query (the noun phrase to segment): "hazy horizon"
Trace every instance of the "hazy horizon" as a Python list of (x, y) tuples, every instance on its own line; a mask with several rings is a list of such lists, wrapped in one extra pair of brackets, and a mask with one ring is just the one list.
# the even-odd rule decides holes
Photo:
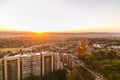
[(56, 0), (16, 0), (0, 0), (0, 31), (20, 31), (39, 32), (55, 32), (76, 33), (95, 32), (101, 32), (120, 33), (120, 22), (119, 24), (120, 18), (120, 1), (118, 0), (90, 0)]

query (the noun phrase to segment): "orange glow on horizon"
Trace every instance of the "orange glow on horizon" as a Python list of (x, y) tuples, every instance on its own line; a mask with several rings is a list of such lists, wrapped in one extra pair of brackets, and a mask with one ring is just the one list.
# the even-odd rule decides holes
[(63, 32), (68, 33), (76, 33), (91, 32), (119, 32), (119, 28), (118, 30), (116, 26), (116, 29), (114, 26), (114, 30), (112, 26), (111, 27), (110, 26), (108, 30), (108, 27), (101, 27), (91, 26), (77, 27), (79, 26), (72, 28), (74, 27), (65, 28), (65, 30), (63, 26), (63, 28), (58, 27), (54, 28), (46, 27), (10, 27), (6, 26), (8, 27), (4, 26), (6, 27), (0, 26), (0, 31), (22, 31), (29, 32), (33, 32), (37, 34), (42, 34), (46, 32), (61, 32), (65, 33)]
[(34, 32), (36, 34), (41, 35), (45, 32)]

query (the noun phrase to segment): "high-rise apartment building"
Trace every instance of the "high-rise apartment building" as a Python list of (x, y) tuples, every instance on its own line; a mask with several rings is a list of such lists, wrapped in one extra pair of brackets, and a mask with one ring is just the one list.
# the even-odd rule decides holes
[(60, 59), (62, 63), (62, 65), (64, 65), (66, 67), (72, 68), (76, 67), (75, 57), (71, 55), (67, 54), (63, 53), (65, 54), (61, 54), (60, 56)]
[(47, 52), (43, 52), (42, 57), (42, 75), (47, 74), (52, 71), (53, 71), (53, 54), (51, 53), (47, 54)]
[(0, 60), (0, 80), (22, 80), (31, 76), (37, 76), (39, 77), (49, 73), (55, 70), (56, 70), (60, 69), (60, 65), (58, 64), (60, 64), (59, 53), (47, 52), (42, 52), (40, 53), (32, 53), (34, 54), (29, 53), (21, 55), (20, 54), (18, 55), (8, 57), (4, 57), (6, 58)]
[(20, 64), (21, 72), (21, 78), (24, 79), (30, 77), (31, 73), (32, 73), (31, 62), (31, 55), (29, 55), (23, 54), (25, 55), (21, 55), (20, 58), (21, 66)]
[(41, 62), (42, 57), (40, 56), (43, 54), (38, 53), (34, 54), (32, 57), (31, 55), (32, 62), (31, 67), (33, 75), (32, 73), (32, 75), (39, 76), (43, 75), (42, 74), (42, 60)]
[(59, 55), (60, 57), (59, 53), (54, 53), (53, 58), (53, 62), (54, 62), (53, 66), (53, 70), (56, 70), (60, 69), (60, 63), (61, 65), (60, 60), (60, 58)]
[(3, 59), (0, 59), (0, 80), (4, 80), (4, 68), (3, 63)]
[(10, 57), (5, 57), (4, 60), (4, 72), (5, 80), (20, 80), (20, 57), (17, 57), (14, 56)]

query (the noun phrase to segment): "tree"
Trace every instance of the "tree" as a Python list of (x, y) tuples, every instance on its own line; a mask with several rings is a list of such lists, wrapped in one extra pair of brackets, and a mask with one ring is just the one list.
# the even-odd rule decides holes
[(108, 52), (107, 51), (106, 58), (110, 59), (114, 59), (116, 57), (117, 53), (114, 51), (112, 50)]
[(0, 58), (3, 58), (5, 54), (6, 56), (7, 52), (1, 52), (0, 50)]
[(79, 69), (73, 69), (72, 71), (68, 72), (68, 80), (86, 80), (84, 78), (78, 70)]

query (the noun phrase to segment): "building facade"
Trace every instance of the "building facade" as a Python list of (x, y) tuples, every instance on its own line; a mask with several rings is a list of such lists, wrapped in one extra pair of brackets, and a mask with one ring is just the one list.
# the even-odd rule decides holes
[(60, 54), (60, 61), (61, 61), (63, 66), (61, 67), (65, 66), (63, 67), (71, 68), (75, 68), (77, 65), (75, 61), (75, 57), (74, 57), (71, 55), (64, 53), (65, 54)]
[(45, 53), (43, 54), (42, 55), (42, 75), (44, 75), (50, 73), (52, 70), (53, 72), (53, 54), (49, 53), (51, 54), (47, 54)]
[(8, 57), (4, 58), (4, 72), (5, 80), (20, 80), (20, 57), (16, 57), (12, 56), (14, 57)]
[(0, 60), (0, 80), (22, 80), (30, 77), (31, 76), (36, 76), (40, 77), (49, 73), (55, 70), (61, 69), (60, 68), (60, 64), (59, 53), (47, 52), (42, 52), (40, 53), (32, 53), (34, 54), (29, 53), (21, 55), (20, 54), (18, 55), (13, 56), (9, 57), (5, 57), (5, 58)]
[(4, 80), (4, 68), (3, 63), (3, 59), (0, 59), (0, 80)]
[(31, 56), (32, 58), (31, 57), (32, 61), (32, 65), (31, 63), (32, 67), (32, 72), (33, 74), (31, 75), (40, 76), (42, 75), (42, 61), (41, 60), (42, 58), (40, 53), (36, 53), (38, 54)]
[(60, 57), (59, 53), (54, 53), (53, 58), (53, 63), (54, 61), (53, 66), (53, 70), (57, 70), (60, 69), (60, 63), (61, 65), (60, 61)]
[(27, 54), (20, 56), (21, 62), (20, 69), (21, 67), (21, 78), (23, 79), (28, 78), (31, 74), (32, 70), (31, 72), (32, 68), (31, 67), (31, 55), (25, 55)]

